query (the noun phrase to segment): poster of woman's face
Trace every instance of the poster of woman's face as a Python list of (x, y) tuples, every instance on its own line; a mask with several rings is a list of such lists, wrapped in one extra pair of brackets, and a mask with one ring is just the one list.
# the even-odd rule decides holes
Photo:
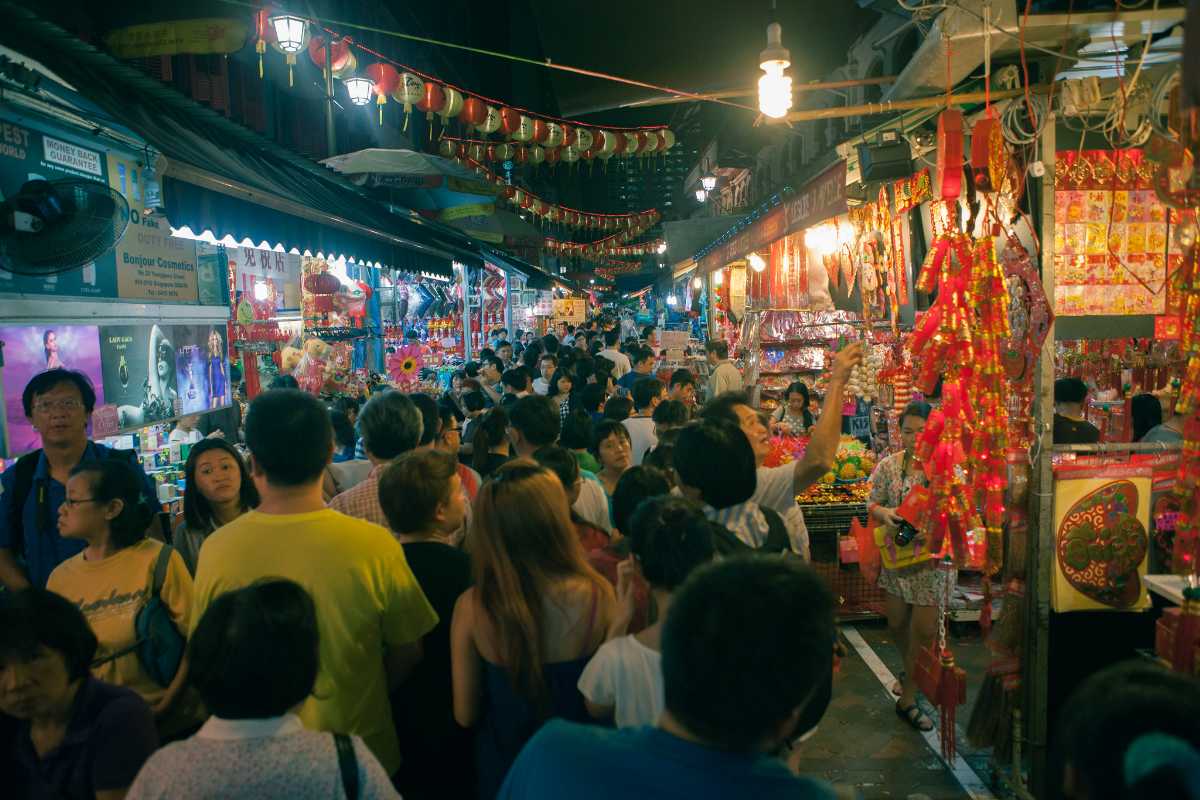
[(0, 339), (4, 344), (4, 359), (3, 378), (7, 437), (7, 457), (12, 457), (40, 448), (40, 438), (25, 416), (22, 401), (24, 386), (36, 375), (51, 368), (66, 368), (80, 371), (91, 380), (98, 396), (97, 404), (103, 402), (98, 329), (94, 326), (54, 325), (50, 326), (0, 326)]
[(107, 326), (100, 328), (101, 358), (106, 401), (118, 406), (121, 424), (123, 429), (178, 416), (177, 401), (175, 348), (170, 335), (172, 329), (155, 324), (148, 326)]

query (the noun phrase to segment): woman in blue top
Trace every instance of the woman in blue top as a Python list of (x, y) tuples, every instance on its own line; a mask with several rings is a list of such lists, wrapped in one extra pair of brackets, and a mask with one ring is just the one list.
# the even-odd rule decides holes
[(583, 722), (590, 720), (577, 684), (585, 666), (602, 641), (616, 608), (612, 586), (588, 564), (571, 521), (565, 490), (552, 472), (530, 460), (520, 459), (501, 466), (477, 495), (470, 536), (475, 585), (456, 602), (451, 628), (454, 715), (460, 725), (475, 729), (480, 798), (494, 798), (513, 760), (530, 737), (551, 717)]

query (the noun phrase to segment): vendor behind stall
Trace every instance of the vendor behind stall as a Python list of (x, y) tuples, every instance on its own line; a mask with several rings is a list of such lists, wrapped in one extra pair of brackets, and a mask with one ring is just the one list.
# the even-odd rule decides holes
[(1088, 388), (1085, 382), (1077, 377), (1066, 377), (1055, 380), (1054, 389), (1055, 412), (1053, 419), (1053, 444), (1086, 444), (1100, 442), (1100, 430), (1084, 419), (1084, 408), (1087, 400)]

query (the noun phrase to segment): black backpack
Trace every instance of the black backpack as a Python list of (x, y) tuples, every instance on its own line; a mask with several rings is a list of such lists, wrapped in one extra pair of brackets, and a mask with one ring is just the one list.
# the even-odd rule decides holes
[[(43, 450), (39, 449), (18, 458), (13, 468), (14, 478), (11, 501), (8, 506), (8, 517), (6, 521), (10, 535), (10, 544), (14, 557), (21, 558), (25, 552), (25, 543), (23, 522), (25, 501), (34, 489), (34, 476)], [(44, 485), (38, 485), (36, 520), (38, 530), (46, 529), (52, 522)], [(108, 449), (106, 459), (122, 460), (139, 469), (136, 452), (132, 450)]]

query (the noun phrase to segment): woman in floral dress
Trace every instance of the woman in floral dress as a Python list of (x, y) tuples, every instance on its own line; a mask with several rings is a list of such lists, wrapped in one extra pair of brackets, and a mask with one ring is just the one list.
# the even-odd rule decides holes
[[(879, 583), (886, 593), (886, 613), (890, 632), (904, 660), (904, 671), (891, 691), (898, 696), (896, 713), (918, 731), (930, 731), (934, 724), (916, 705), (915, 661), (920, 650), (928, 646), (937, 634), (937, 616), (939, 604), (953, 593), (957, 575), (955, 570), (942, 568), (934, 558), (910, 566), (896, 569), (882, 568)], [(931, 411), (928, 403), (914, 402), (905, 407), (900, 419), (903, 450), (880, 461), (870, 479), (869, 512), (877, 524), (896, 526), (902, 521), (895, 511), (913, 487), (925, 483), (925, 478), (915, 457), (916, 442)], [(918, 543), (924, 538), (918, 534)]]

